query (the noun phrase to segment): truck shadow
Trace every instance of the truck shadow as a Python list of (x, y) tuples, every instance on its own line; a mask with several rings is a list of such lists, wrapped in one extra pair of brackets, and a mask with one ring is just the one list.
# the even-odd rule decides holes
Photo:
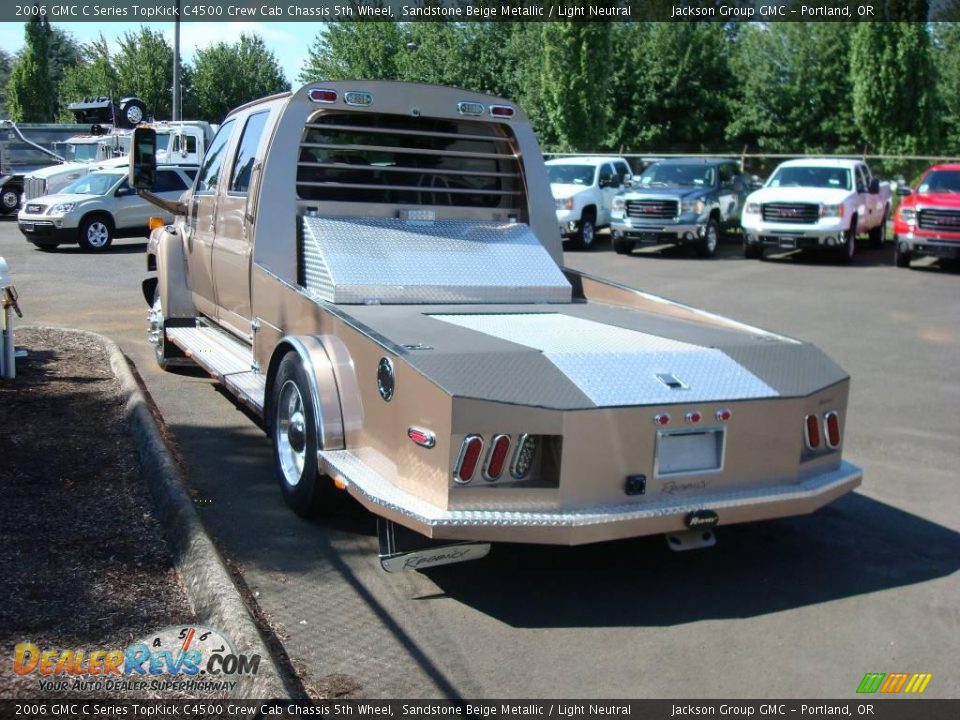
[(488, 560), (426, 571), (444, 594), (514, 627), (671, 626), (703, 620), (753, 617), (919, 583), (947, 576), (960, 569), (960, 533), (854, 492), (812, 516), (719, 528), (717, 547), (701, 551), (673, 554), (659, 536), (569, 549), (510, 544), (495, 546)]

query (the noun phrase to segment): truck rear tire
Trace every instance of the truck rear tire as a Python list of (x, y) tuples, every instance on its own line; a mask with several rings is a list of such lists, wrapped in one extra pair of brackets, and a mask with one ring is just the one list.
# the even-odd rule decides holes
[(122, 103), (119, 109), (122, 116), (123, 123), (128, 127), (134, 127), (140, 123), (145, 119), (146, 111), (146, 106), (140, 99), (131, 99)]
[(596, 234), (595, 217), (594, 213), (589, 210), (585, 210), (581, 217), (577, 231), (574, 237), (575, 248), (584, 249), (590, 249), (594, 242)]
[(284, 500), (293, 511), (302, 517), (313, 517), (337, 498), (337, 493), (329, 477), (320, 475), (317, 460), (318, 440), (316, 430), (316, 411), (307, 375), (300, 357), (296, 352), (290, 352), (281, 360), (273, 386), (268, 413), (275, 465)]
[(707, 224), (703, 240), (696, 246), (696, 251), (699, 258), (711, 258), (715, 256), (719, 244), (720, 232), (719, 224), (715, 219), (711, 218)]
[(6, 185), (0, 192), (0, 215), (6, 215), (15, 212), (19, 205), (19, 194), (15, 188)]
[(881, 224), (877, 227), (870, 230), (869, 234), (870, 244), (871, 247), (877, 249), (882, 248), (886, 240), (886, 229), (888, 216), (888, 212), (885, 208)]

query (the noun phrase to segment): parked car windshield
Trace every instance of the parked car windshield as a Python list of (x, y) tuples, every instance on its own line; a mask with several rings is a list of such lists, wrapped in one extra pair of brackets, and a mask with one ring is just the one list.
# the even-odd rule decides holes
[(120, 176), (112, 173), (93, 173), (76, 180), (63, 188), (60, 192), (65, 194), (105, 195), (116, 183)]
[(549, 181), (552, 184), (569, 184), (589, 186), (593, 184), (595, 170), (594, 166), (574, 164), (547, 165)]
[(713, 187), (715, 183), (715, 167), (702, 165), (662, 162), (664, 163), (655, 163), (646, 169), (634, 183), (643, 187), (673, 187), (682, 186)]
[(960, 193), (960, 171), (952, 170), (941, 170), (939, 171), (932, 171), (926, 175), (918, 188), (918, 192), (924, 193), (928, 192), (937, 193)]
[(803, 167), (782, 167), (775, 172), (768, 182), (768, 187), (797, 187), (826, 188), (851, 190), (851, 175), (849, 168), (805, 166)]

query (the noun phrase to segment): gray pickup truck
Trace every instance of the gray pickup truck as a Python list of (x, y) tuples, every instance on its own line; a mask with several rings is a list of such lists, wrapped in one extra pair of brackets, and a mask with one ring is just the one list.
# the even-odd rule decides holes
[(610, 224), (614, 249), (618, 254), (630, 254), (637, 244), (658, 245), (668, 244), (693, 246), (700, 257), (710, 258), (715, 254), (722, 230), (738, 227), (744, 199), (749, 190), (747, 176), (743, 175), (737, 161), (729, 159), (682, 158), (655, 162), (634, 179), (632, 188), (614, 199)]

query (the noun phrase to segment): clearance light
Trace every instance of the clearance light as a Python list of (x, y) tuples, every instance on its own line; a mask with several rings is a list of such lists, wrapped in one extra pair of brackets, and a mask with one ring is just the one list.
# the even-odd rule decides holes
[(483, 446), (483, 439), (478, 435), (468, 435), (465, 438), (461, 447), (455, 468), (454, 479), (457, 483), (464, 484), (469, 483), (473, 475), (479, 460)]
[(500, 434), (493, 437), (491, 441), (491, 445), (483, 472), (483, 477), (487, 480), (492, 482), (498, 479), (502, 475), (510, 444), (510, 436)]
[(482, 115), (484, 112), (484, 107), (481, 103), (473, 102), (461, 102), (457, 104), (458, 113), (466, 115)]
[(511, 475), (516, 479), (521, 479), (527, 476), (531, 470), (537, 446), (537, 436), (528, 434), (524, 434), (519, 437), (517, 446), (513, 456), (510, 468)]
[(691, 411), (686, 414), (685, 418), (688, 423), (695, 424), (700, 422), (702, 418), (701, 412), (696, 411)]
[(716, 419), (722, 422), (727, 422), (731, 417), (731, 413), (729, 409), (724, 408), (716, 411)]
[(308, 94), (310, 101), (318, 103), (333, 103), (337, 101), (338, 96), (336, 91), (331, 89), (311, 89)]
[(655, 424), (659, 426), (667, 426), (670, 422), (670, 415), (666, 413), (660, 413), (655, 415), (653, 419)]
[(163, 218), (158, 216), (151, 216), (148, 221), (148, 227), (151, 232), (156, 229), (164, 227), (165, 224)]
[(408, 436), (412, 441), (421, 446), (427, 448), (433, 448), (436, 443), (436, 438), (434, 432), (413, 426), (409, 427), (407, 432)]
[(824, 414), (824, 423), (826, 430), (826, 444), (831, 449), (837, 449), (841, 443), (841, 439), (839, 415), (835, 410)]
[(514, 116), (515, 112), (514, 108), (510, 106), (496, 105), (491, 105), (489, 109), (492, 116), (509, 118)]
[(815, 415), (807, 415), (805, 419), (804, 428), (804, 438), (806, 446), (809, 450), (817, 450), (821, 444), (819, 418)]

